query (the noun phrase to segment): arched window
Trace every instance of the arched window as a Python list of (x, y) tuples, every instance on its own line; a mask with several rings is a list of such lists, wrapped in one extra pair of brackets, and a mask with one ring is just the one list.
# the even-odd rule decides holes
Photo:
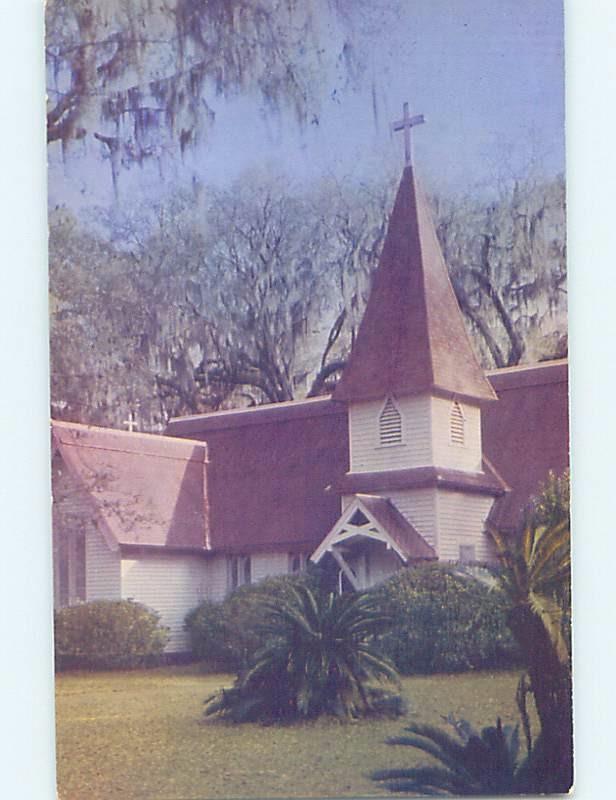
[(450, 443), (464, 446), (465, 442), (465, 418), (460, 404), (455, 400), (452, 404), (450, 414)]
[(388, 398), (382, 411), (379, 417), (379, 440), (381, 445), (387, 445), (402, 443), (402, 416), (391, 398)]

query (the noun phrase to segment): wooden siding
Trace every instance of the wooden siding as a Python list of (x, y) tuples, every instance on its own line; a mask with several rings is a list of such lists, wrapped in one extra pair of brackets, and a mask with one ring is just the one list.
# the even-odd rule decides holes
[(432, 464), (430, 396), (426, 395), (422, 396), (393, 399), (402, 417), (402, 444), (381, 445), (379, 437), (379, 418), (386, 399), (349, 404), (350, 472), (360, 472), (407, 468)]
[(184, 652), (190, 649), (189, 637), (183, 629), (184, 619), (188, 611), (195, 607), (207, 594), (207, 562), (203, 559), (189, 556), (149, 554), (134, 558), (123, 558), (121, 567), (122, 583), (121, 588), (123, 600), (131, 598), (159, 612), (162, 623), (170, 628), (170, 638), (166, 652)]
[(484, 531), (485, 523), (493, 502), (493, 498), (474, 494), (467, 494), (459, 492), (441, 490), (438, 494), (437, 502), (439, 533), (439, 546), (438, 551), (439, 559), (443, 560), (458, 561), (460, 557), (460, 545), (473, 545), (475, 549), (475, 559), (479, 561), (495, 561), (495, 556)]
[(417, 489), (411, 491), (389, 492), (387, 495), (398, 509), (414, 527), (425, 540), (438, 551), (437, 522), (437, 505), (436, 498), (437, 490), (433, 488)]
[(431, 397), (431, 425), (433, 440), (434, 465), (436, 466), (475, 472), (481, 471), (482, 458), (481, 439), (481, 420), (479, 407), (459, 402), (464, 418), (464, 445), (451, 443), (451, 420), (452, 400), (438, 397)]
[(86, 534), (86, 601), (101, 600), (119, 600), (121, 596), (121, 561), (119, 553), (110, 550), (102, 534), (97, 528), (95, 524), (90, 524)]

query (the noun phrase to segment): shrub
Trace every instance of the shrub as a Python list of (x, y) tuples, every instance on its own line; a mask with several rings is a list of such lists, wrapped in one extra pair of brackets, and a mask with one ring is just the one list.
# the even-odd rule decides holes
[(185, 626), (190, 635), (192, 652), (195, 657), (221, 669), (235, 671), (246, 667), (251, 656), (264, 642), (260, 626), (262, 622), (262, 604), (265, 599), (271, 599), (275, 602), (288, 598), (292, 587), (303, 586), (318, 587), (320, 578), (316, 570), (300, 575), (268, 578), (256, 584), (246, 585), (237, 589), (221, 603), (205, 601), (186, 615)]
[(380, 653), (376, 644), (376, 636), (389, 622), (380, 610), (374, 596), (350, 594), (340, 595), (326, 594), (302, 585), (290, 588), (285, 597), (274, 600), (265, 596), (258, 602), (261, 620), (259, 627), (265, 643), (251, 658), (248, 668), (240, 673), (231, 690), (222, 690), (206, 700), (206, 715), (217, 714), (237, 722), (252, 720), (271, 721), (314, 717), (325, 712), (348, 718), (355, 718), (371, 713), (400, 714), (404, 709), (401, 698), (389, 689), (399, 677), (391, 662)]
[(497, 720), (496, 726), (487, 726), (479, 733), (465, 720), (456, 721), (450, 716), (447, 721), (453, 726), (456, 735), (451, 735), (442, 729), (427, 725), (413, 724), (405, 729), (405, 734), (388, 740), (389, 744), (409, 746), (424, 752), (433, 758), (429, 764), (416, 766), (381, 770), (372, 773), (372, 779), (381, 782), (392, 792), (418, 795), (490, 796), (511, 795), (534, 791), (536, 787), (529, 781), (526, 759), (519, 760), (519, 735), (517, 726), (502, 726), (501, 719)]
[(382, 648), (402, 674), (456, 672), (478, 668), (507, 667), (518, 663), (517, 649), (506, 622), (507, 603), (503, 593), (496, 587), (447, 565), (431, 564), (400, 571), (374, 591), (387, 614), (395, 621), (392, 628), (383, 636)]
[(54, 620), (56, 669), (77, 668), (128, 668), (153, 664), (160, 657), (169, 638), (168, 629), (160, 625), (158, 615), (143, 605), (130, 600), (116, 601), (95, 601), (65, 608), (56, 612)]

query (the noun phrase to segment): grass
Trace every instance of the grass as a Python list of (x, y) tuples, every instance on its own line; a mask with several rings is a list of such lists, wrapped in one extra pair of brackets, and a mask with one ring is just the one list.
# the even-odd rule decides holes
[[(372, 770), (413, 764), (426, 759), (411, 749), (388, 746), (383, 740), (400, 732), (406, 720), (368, 720), (347, 725), (328, 718), (288, 727), (233, 724), (202, 720), (203, 700), (217, 688), (232, 683), (229, 676), (200, 674), (195, 666), (129, 672), (60, 674), (56, 680), (58, 784), (60, 800), (192, 800), (198, 798), (361, 796), (381, 793), (367, 776)], [(508, 672), (404, 678), (402, 687), (411, 705), (408, 720), (437, 724), (450, 712), (479, 725), (493, 723), (498, 715), (506, 722), (518, 721), (514, 698), (518, 673)]]

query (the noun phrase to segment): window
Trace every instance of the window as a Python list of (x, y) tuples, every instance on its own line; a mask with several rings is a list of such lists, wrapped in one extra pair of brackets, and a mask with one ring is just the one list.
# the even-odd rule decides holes
[(475, 554), (475, 545), (460, 545), (459, 551), (460, 553), (460, 562), (468, 564), (476, 561)]
[(251, 583), (251, 560), (249, 556), (232, 556), (228, 558), (227, 566), (228, 572), (228, 589), (232, 591), (243, 585)]
[(460, 404), (456, 401), (454, 401), (451, 408), (450, 415), (450, 440), (451, 444), (464, 446), (465, 442), (465, 418)]
[(59, 607), (69, 606), (86, 600), (86, 539), (84, 530), (63, 530), (58, 534), (56, 549), (57, 554), (56, 601)]
[(306, 554), (302, 553), (290, 553), (289, 556), (289, 574), (298, 574), (304, 571), (306, 567), (307, 562), (307, 558)]
[(379, 439), (381, 445), (387, 445), (398, 444), (402, 442), (402, 418), (392, 399), (388, 398), (382, 411), (379, 417)]

